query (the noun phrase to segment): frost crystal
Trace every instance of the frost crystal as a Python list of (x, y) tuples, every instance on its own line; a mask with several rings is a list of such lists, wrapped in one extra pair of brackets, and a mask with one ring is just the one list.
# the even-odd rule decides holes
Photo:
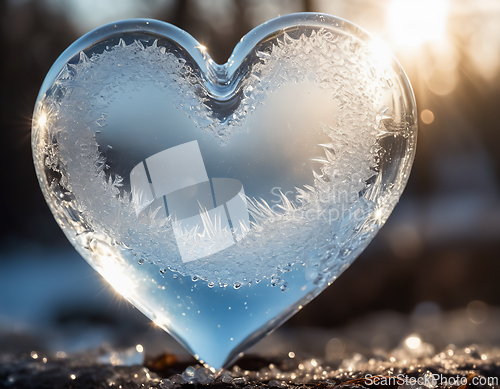
[[(81, 52), (77, 61), (68, 63), (44, 98), (38, 113), (47, 115), (47, 121), (35, 136), (35, 157), (44, 161), (46, 191), (54, 200), (51, 205), (66, 233), (89, 261), (109, 278), (124, 273), (131, 264), (145, 262), (157, 266), (163, 277), (167, 270), (207, 281), (211, 285), (246, 285), (266, 278), (286, 292), (288, 286), (279, 278), (287, 272), (301, 270), (309, 282), (320, 285), (338, 276), (359, 254), (384, 222), (401, 192), (403, 179), (399, 176), (383, 177), (382, 160), (391, 152), (384, 143), (390, 137), (402, 142), (401, 114), (392, 105), (395, 77), (390, 68), (378, 62), (367, 44), (352, 36), (336, 35), (324, 30), (314, 30), (295, 39), (285, 34), (256, 48), (250, 59), (247, 71), (241, 79), (239, 105), (222, 118), (212, 106), (204, 78), (190, 61), (155, 42), (148, 45), (137, 40), (127, 45), (124, 40), (100, 53), (86, 54)], [(221, 148), (231, 148), (232, 139), (240, 134), (253, 134), (252, 121), (261, 117), (271, 97), (289, 87), (311, 88), (311, 85), (326, 96), (326, 103), (336, 107), (328, 123), (310, 121), (309, 127), (324, 142), (316, 144), (322, 153), (311, 158), (297, 155), (293, 164), (311, 164), (310, 183), (296, 185), (293, 199), (280, 191), (278, 204), (272, 204), (266, 198), (249, 194), (246, 200), (252, 224), (245, 238), (205, 259), (183, 263), (172, 230), (172, 219), (158, 214), (158, 208), (152, 208), (148, 217), (159, 221), (149, 225), (138, 222), (128, 180), (129, 169), (117, 167), (127, 155), (116, 157), (120, 146), (108, 141), (120, 137), (118, 125), (112, 121), (114, 104), (127, 104), (123, 96), (149, 91), (166, 106), (171, 106), (219, 142)], [(403, 151), (413, 143), (403, 143)], [(195, 257), (197, 247), (189, 247)]]

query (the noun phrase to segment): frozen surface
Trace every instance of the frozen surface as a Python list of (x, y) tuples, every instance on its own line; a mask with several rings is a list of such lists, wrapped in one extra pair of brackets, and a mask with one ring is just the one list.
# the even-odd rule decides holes
[[(197, 364), (183, 355), (162, 354), (138, 343), (154, 345), (154, 334), (148, 334), (151, 339), (145, 339), (144, 334), (135, 339), (132, 333), (129, 342), (137, 344), (128, 348), (102, 347), (83, 352), (44, 351), (51, 346), (34, 336), (32, 349), (26, 343), (23, 350), (11, 341), (15, 334), (0, 330), (2, 349), (0, 353), (0, 386), (19, 388), (68, 388), (72, 387), (87, 388), (105, 387), (118, 388), (177, 388), (192, 384), (203, 384), (216, 388), (254, 387), (285, 388), (352, 385), (367, 387), (366, 374), (379, 375), (384, 378), (399, 376), (408, 379), (422, 377), (422, 385), (401, 382), (391, 386), (403, 389), (456, 387), (469, 378), (469, 387), (482, 388), (498, 387), (500, 356), (500, 338), (497, 330), (500, 325), (500, 310), (490, 306), (484, 322), (477, 324), (477, 318), (465, 309), (443, 313), (438, 310), (417, 309), (410, 317), (391, 313), (381, 313), (366, 317), (346, 327), (333, 330), (312, 329), (280, 330), (268, 338), (266, 345), (253, 349), (252, 357), (245, 357), (227, 370), (214, 371)], [(446, 385), (442, 380), (459, 379)], [(438, 382), (433, 379), (433, 374), (439, 374)]]

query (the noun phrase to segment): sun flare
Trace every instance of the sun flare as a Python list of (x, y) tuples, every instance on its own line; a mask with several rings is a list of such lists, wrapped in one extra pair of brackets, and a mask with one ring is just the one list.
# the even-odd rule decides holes
[(448, 11), (448, 4), (447, 0), (393, 0), (388, 9), (388, 21), (392, 39), (397, 46), (411, 46), (413, 47), (422, 45), (429, 42), (442, 40), (446, 34)]

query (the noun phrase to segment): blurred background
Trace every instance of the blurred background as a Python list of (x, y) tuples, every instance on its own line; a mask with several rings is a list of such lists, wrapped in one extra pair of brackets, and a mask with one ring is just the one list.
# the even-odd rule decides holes
[[(461, 309), (474, 331), (480, 331), (500, 305), (500, 126), (500, 0), (211, 0), (102, 1), (98, 0), (0, 0), (0, 125), (3, 136), (0, 146), (2, 172), (0, 218), (0, 332), (10, 334), (0, 338), (0, 349), (13, 344), (22, 348), (23, 342), (36, 343), (36, 330), (55, 337), (53, 332), (73, 334), (70, 348), (89, 347), (131, 331), (142, 333), (158, 333), (141, 314), (113, 292), (74, 250), (54, 221), (40, 191), (32, 163), (30, 140), (31, 115), (38, 90), (49, 68), (66, 47), (83, 34), (103, 24), (127, 18), (144, 17), (166, 21), (186, 30), (205, 46), (216, 62), (224, 63), (241, 37), (254, 27), (279, 15), (304, 11), (324, 12), (347, 19), (385, 41), (402, 64), (413, 85), (419, 111), (419, 136), (416, 158), (407, 188), (393, 214), (373, 242), (344, 275), (286, 324), (285, 328), (321, 327), (326, 329), (339, 328), (357, 321), (367, 321), (381, 311), (387, 317), (439, 318)], [(81, 333), (88, 326), (102, 330)], [(26, 340), (25, 333), (35, 334), (30, 340)]]

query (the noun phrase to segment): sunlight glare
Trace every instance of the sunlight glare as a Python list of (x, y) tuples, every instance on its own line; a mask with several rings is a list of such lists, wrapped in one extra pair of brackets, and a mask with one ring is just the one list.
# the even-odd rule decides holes
[(411, 47), (415, 47), (431, 41), (437, 41), (443, 39), (446, 33), (446, 25), (448, 13), (448, 4), (447, 0), (393, 0), (388, 9), (388, 20), (391, 36), (397, 46)]
[(167, 317), (163, 316), (159, 316), (154, 320), (153, 321), (154, 325), (166, 331), (167, 331), (170, 321)]
[(103, 239), (94, 238), (90, 242), (89, 247), (94, 266), (115, 290), (126, 299), (130, 299), (135, 287), (135, 283), (132, 278), (128, 276), (126, 262), (116, 250), (117, 249)]
[(116, 266), (111, 264), (108, 266), (106, 266), (106, 271), (102, 273), (107, 282), (115, 289), (116, 293), (117, 292), (121, 295), (128, 300), (131, 293), (131, 280), (123, 275), (123, 270)]
[(375, 37), (375, 38), (371, 40), (368, 44), (369, 49), (381, 64), (385, 65), (389, 64), (392, 57), (392, 54), (386, 42), (379, 37)]
[(46, 125), (47, 121), (47, 116), (45, 112), (42, 112), (39, 117), (37, 121), (38, 126), (41, 128), (42, 128)]

